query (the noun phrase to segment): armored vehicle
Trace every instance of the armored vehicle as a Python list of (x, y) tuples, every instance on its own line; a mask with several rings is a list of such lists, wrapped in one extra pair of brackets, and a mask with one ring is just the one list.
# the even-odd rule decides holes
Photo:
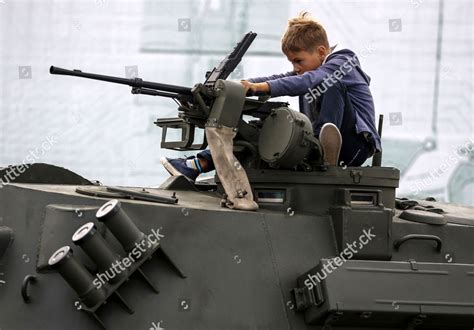
[[(441, 203), (434, 200), (409, 200), (395, 197), (399, 181), (399, 169), (381, 166), (381, 154), (377, 154), (370, 167), (327, 166), (308, 119), (285, 103), (247, 97), (240, 83), (226, 80), (257, 35), (250, 32), (221, 63), (208, 74), (205, 81), (191, 88), (94, 74), (51, 67), (50, 73), (95, 79), (132, 86), (132, 92), (175, 99), (179, 105), (177, 118), (159, 118), (156, 123), (163, 131), (161, 147), (177, 150), (198, 150), (209, 147), (216, 161), (216, 177), (193, 182), (183, 176), (171, 176), (157, 188), (143, 187), (104, 186), (63, 168), (48, 164), (23, 164), (1, 168), (0, 212), (0, 329), (370, 329), (472, 329), (474, 325), (474, 215), (472, 207)], [(182, 131), (180, 141), (167, 141), (167, 133), (174, 128)], [(195, 142), (195, 129), (205, 129), (205, 140)]]

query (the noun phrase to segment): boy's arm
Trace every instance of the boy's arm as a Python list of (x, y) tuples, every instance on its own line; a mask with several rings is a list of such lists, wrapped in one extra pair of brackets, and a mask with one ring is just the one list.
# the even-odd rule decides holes
[[(271, 97), (284, 96), (284, 95), (291, 96), (303, 95), (309, 91), (313, 87), (324, 81), (328, 74), (320, 67), (320, 68), (307, 72), (302, 75), (275, 75), (267, 77), (248, 79), (250, 80), (242, 80), (241, 83), (244, 86), (246, 94), (248, 90), (252, 90), (254, 93), (259, 92), (263, 92), (271, 95)], [(277, 77), (275, 79), (268, 79), (273, 77)]]
[(265, 82), (269, 80), (273, 80), (295, 75), (297, 74), (293, 71), (290, 71), (290, 72), (279, 74), (277, 74), (265, 77), (260, 77), (247, 79), (247, 81), (251, 82), (252, 83), (256, 83)]
[(274, 97), (281, 96), (285, 95), (292, 96), (302, 95), (308, 92), (314, 87), (322, 83), (327, 76), (332, 74), (335, 70), (326, 70), (322, 66), (314, 70), (306, 72), (304, 74), (297, 76), (286, 77), (278, 79), (266, 81), (270, 88), (271, 96)]
[[(345, 75), (355, 69), (355, 65), (357, 65), (358, 61), (353, 63), (346, 55), (339, 55), (332, 58), (316, 69), (306, 72), (301, 75), (297, 75), (293, 72), (261, 78), (256, 78), (242, 82), (246, 90), (250, 89), (256, 92), (268, 92), (272, 97), (283, 96), (294, 96), (303, 95), (309, 92), (313, 88), (324, 82), (328, 84), (334, 84), (343, 79)], [(273, 77), (277, 77), (274, 79), (268, 79)]]
[[(284, 77), (273, 80), (270, 80), (266, 82), (269, 86), (270, 92), (272, 97), (283, 96), (283, 95), (294, 96), (303, 95), (311, 90), (311, 89), (325, 81), (329, 84), (332, 82), (334, 84), (343, 77), (342, 71), (349, 72), (353, 70), (344, 57), (327, 62), (314, 70), (303, 73), (305, 74)], [(339, 70), (338, 74), (334, 73)]]
[(241, 80), (241, 82), (245, 89), (246, 94), (248, 90), (252, 90), (254, 92), (258, 92), (256, 91), (263, 92), (269, 94), (270, 94), (270, 88), (268, 83), (266, 83), (267, 81), (272, 80), (280, 79), (282, 78), (296, 75), (295, 71), (290, 71), (290, 72), (263, 77), (252, 78), (245, 80)]

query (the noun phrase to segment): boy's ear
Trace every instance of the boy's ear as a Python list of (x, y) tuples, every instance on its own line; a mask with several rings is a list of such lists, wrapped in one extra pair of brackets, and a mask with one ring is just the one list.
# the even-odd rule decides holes
[(319, 56), (325, 57), (327, 53), (327, 51), (328, 51), (326, 47), (322, 45), (318, 45), (320, 46), (317, 46), (316, 50)]

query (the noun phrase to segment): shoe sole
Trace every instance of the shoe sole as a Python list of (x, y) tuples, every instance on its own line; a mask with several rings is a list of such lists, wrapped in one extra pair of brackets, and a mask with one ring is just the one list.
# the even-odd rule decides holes
[(175, 176), (184, 175), (173, 167), (171, 163), (165, 158), (167, 157), (162, 157), (161, 156), (160, 161), (163, 166), (168, 172), (170, 175)]
[(338, 160), (341, 148), (342, 142), (342, 137), (338, 129), (335, 125), (329, 125), (325, 124), (321, 130), (319, 139), (323, 149), (324, 157), (325, 161), (331, 165), (338, 165)]

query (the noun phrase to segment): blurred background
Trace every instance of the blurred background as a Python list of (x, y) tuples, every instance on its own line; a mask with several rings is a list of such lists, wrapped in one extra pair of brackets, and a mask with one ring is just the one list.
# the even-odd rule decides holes
[[(161, 156), (177, 157), (185, 154), (160, 149), (161, 129), (153, 124), (157, 117), (176, 117), (176, 105), (172, 100), (144, 95), (131, 95), (129, 87), (90, 80), (49, 74), (50, 65), (116, 76), (129, 77), (190, 87), (204, 80), (204, 74), (219, 62), (250, 29), (259, 34), (243, 60), (230, 79), (239, 79), (290, 71), (292, 66), (280, 52), (280, 40), (289, 18), (307, 10), (326, 27), (331, 45), (338, 44), (357, 52), (363, 68), (372, 78), (371, 85), (377, 113), (385, 116), (383, 135), (383, 165), (401, 169), (401, 180), (397, 195), (401, 197), (433, 197), (446, 201), (474, 205), (474, 171), (473, 50), (474, 14), (471, 0), (446, 1), (440, 0), (371, 1), (193, 0), (156, 1), (70, 0), (0, 0), (0, 167), (34, 160), (67, 168), (91, 180), (98, 180), (104, 184), (139, 186), (156, 186), (168, 176), (158, 161)], [(281, 98), (291, 103), (293, 109), (298, 110), (297, 98)]]

